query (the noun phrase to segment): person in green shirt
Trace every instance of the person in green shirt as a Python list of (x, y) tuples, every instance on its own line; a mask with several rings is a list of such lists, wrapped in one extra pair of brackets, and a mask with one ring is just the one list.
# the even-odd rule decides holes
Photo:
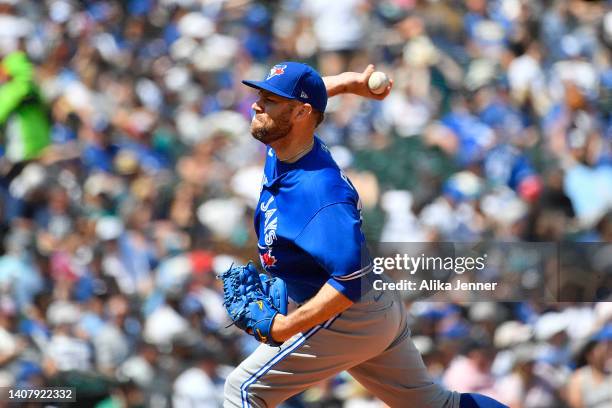
[(19, 51), (8, 54), (0, 61), (0, 139), (4, 145), (5, 151), (5, 160), (9, 162), (10, 171), (4, 177), (14, 178), (17, 174), (29, 161), (39, 158), (50, 143), (50, 121), (49, 112), (39, 89), (35, 83), (34, 68), (25, 53)]

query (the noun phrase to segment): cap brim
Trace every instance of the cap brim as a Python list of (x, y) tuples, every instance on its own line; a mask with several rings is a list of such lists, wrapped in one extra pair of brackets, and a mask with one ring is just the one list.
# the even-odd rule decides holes
[(252, 88), (265, 90), (279, 96), (289, 99), (296, 99), (295, 97), (280, 90), (272, 86), (268, 83), (264, 81), (257, 81), (243, 80), (242, 83)]

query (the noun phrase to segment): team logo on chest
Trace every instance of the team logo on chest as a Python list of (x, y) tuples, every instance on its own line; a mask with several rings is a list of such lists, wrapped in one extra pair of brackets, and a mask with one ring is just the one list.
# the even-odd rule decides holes
[(278, 225), (278, 216), (276, 208), (271, 208), (274, 201), (274, 197), (270, 196), (266, 203), (261, 203), (260, 209), (264, 215), (264, 241), (267, 246), (271, 246), (276, 238), (276, 233)]
[(272, 267), (276, 264), (276, 257), (272, 255), (272, 249), (268, 247), (267, 252), (259, 255), (261, 264), (267, 269), (267, 268)]

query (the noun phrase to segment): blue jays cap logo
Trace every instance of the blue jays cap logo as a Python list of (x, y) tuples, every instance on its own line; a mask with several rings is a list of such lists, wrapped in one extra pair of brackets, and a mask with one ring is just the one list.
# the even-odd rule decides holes
[(280, 64), (273, 66), (270, 70), (270, 72), (266, 78), (266, 80), (268, 80), (275, 76), (279, 76), (285, 73), (285, 68), (287, 68), (287, 65), (281, 65)]

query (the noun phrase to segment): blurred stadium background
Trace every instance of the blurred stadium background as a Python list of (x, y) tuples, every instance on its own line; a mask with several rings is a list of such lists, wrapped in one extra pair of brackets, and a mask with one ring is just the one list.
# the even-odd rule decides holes
[[(359, 190), (364, 206), (364, 227), (370, 241), (535, 241), (612, 242), (612, 1), (545, 0), (288, 0), (266, 1), (232, 0), (0, 0), (0, 124), (3, 134), (0, 182), (0, 386), (68, 385), (76, 387), (79, 407), (219, 407), (225, 374), (258, 344), (228, 325), (215, 275), (235, 259), (241, 262), (257, 257), (251, 218), (258, 194), (265, 150), (247, 134), (253, 95), (239, 79), (262, 77), (272, 63), (288, 59), (309, 62), (325, 75), (363, 70), (370, 61), (396, 81), (391, 95), (381, 103), (350, 96), (334, 97), (319, 133)], [(513, 303), (409, 303), (414, 338), (435, 379), (454, 389), (489, 394), (515, 408), (612, 408), (612, 304), (609, 292), (602, 291), (594, 303), (543, 303), (536, 299)], [(383, 406), (343, 374), (287, 402), (286, 407), (378, 407)], [(597, 272), (612, 274), (609, 261)]]

